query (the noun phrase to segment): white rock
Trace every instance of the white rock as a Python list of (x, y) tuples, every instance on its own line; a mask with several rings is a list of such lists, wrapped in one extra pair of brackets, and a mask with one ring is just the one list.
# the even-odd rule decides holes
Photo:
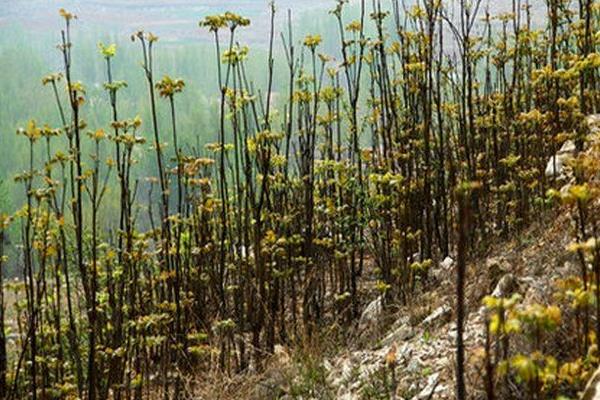
[(442, 357), (436, 360), (437, 367), (437, 370), (440, 371), (447, 367), (449, 365), (450, 361), (448, 357)]
[(433, 268), (432, 272), (432, 276), (435, 280), (439, 282), (446, 281), (451, 277), (452, 268), (454, 264), (454, 260), (450, 257), (446, 257), (443, 261), (438, 264), (438, 266)]
[(430, 375), (427, 380), (427, 384), (424, 389), (423, 388), (415, 398), (415, 399), (420, 400), (430, 399), (434, 397), (431, 394), (438, 393), (444, 389), (438, 385), (439, 381), (439, 373), (435, 373)]
[(446, 305), (442, 305), (435, 310), (427, 317), (423, 320), (422, 325), (427, 326), (432, 324), (443, 317), (444, 317), (450, 314), (451, 310), (450, 306)]
[(411, 359), (411, 360), (405, 370), (407, 373), (414, 374), (420, 373), (422, 369), (422, 363), (420, 359), (415, 357), (416, 358)]
[(587, 384), (582, 397), (580, 398), (583, 400), (600, 400), (600, 368), (594, 374)]
[(555, 177), (553, 176), (559, 177), (561, 176), (564, 168), (564, 163), (565, 159), (563, 157), (554, 155), (550, 158), (545, 169), (545, 173), (546, 177)]
[(362, 313), (359, 322), (359, 331), (362, 332), (366, 330), (371, 327), (374, 322), (377, 322), (383, 311), (383, 296), (379, 296), (369, 304)]
[(568, 141), (564, 142), (557, 154), (562, 155), (571, 155), (575, 153), (576, 148), (575, 143), (571, 140), (566, 140)]
[(408, 318), (404, 318), (398, 320), (392, 327), (389, 334), (380, 342), (384, 346), (388, 346), (394, 343), (397, 343), (405, 341), (415, 336), (415, 330), (410, 326)]
[(514, 275), (510, 273), (506, 273), (500, 280), (497, 284), (493, 291), (491, 295), (494, 297), (501, 298), (506, 297), (512, 293), (516, 285), (516, 281)]
[(599, 125), (600, 123), (600, 114), (591, 114), (593, 115), (589, 115), (586, 117), (588, 125), (590, 125), (593, 129), (594, 125)]
[(564, 168), (568, 160), (572, 159), (574, 155), (576, 149), (574, 141), (569, 140), (564, 143), (560, 149), (555, 155), (551, 157), (547, 164), (545, 171), (545, 175), (548, 177), (564, 178)]
[(454, 262), (454, 260), (450, 257), (448, 256), (440, 263), (440, 267), (444, 270), (448, 271), (453, 266)]
[(456, 329), (453, 329), (448, 331), (448, 337), (451, 342), (454, 343), (456, 342), (456, 339), (458, 334)]

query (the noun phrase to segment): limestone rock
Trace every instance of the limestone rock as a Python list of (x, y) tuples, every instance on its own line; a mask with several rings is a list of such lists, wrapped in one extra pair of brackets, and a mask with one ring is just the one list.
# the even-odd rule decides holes
[(383, 312), (383, 296), (379, 296), (369, 304), (362, 313), (359, 322), (359, 332), (362, 333), (372, 328), (377, 323), (381, 316)]
[(451, 269), (454, 264), (454, 260), (450, 257), (448, 255), (440, 264), (440, 266), (443, 270), (448, 271)]
[(576, 148), (575, 147), (575, 143), (571, 140), (569, 140), (564, 143), (560, 149), (555, 155), (551, 157), (547, 164), (545, 171), (545, 175), (548, 177), (555, 177), (559, 179), (562, 179), (566, 177), (565, 171), (565, 167), (569, 160), (571, 160), (574, 156)]
[(507, 272), (500, 280), (492, 292), (491, 296), (495, 297), (502, 298), (510, 296), (513, 293), (517, 286), (517, 283), (513, 274)]
[(442, 305), (436, 309), (427, 317), (422, 321), (422, 325), (424, 326), (428, 326), (432, 325), (440, 320), (445, 319), (445, 318), (450, 316), (451, 311), (451, 307), (448, 305)]
[(455, 262), (452, 258), (448, 256), (441, 262), (440, 262), (438, 266), (433, 269), (432, 274), (436, 281), (440, 282), (448, 279), (452, 275), (450, 275)]
[(434, 398), (434, 394), (439, 392), (443, 390), (443, 388), (439, 386), (440, 377), (439, 373), (434, 373), (428, 377), (427, 381), (427, 385), (423, 388), (415, 398), (415, 399), (420, 400), (425, 400)]
[(403, 322), (394, 327), (388, 335), (382, 340), (381, 344), (384, 346), (389, 346), (395, 343), (399, 343), (407, 340), (415, 336), (415, 332), (408, 322), (409, 321), (403, 321)]
[(597, 133), (600, 129), (600, 114), (594, 114), (586, 116), (586, 120), (589, 127), (592, 132), (593, 133)]
[(594, 374), (587, 384), (585, 389), (581, 398), (583, 400), (600, 400), (600, 368)]

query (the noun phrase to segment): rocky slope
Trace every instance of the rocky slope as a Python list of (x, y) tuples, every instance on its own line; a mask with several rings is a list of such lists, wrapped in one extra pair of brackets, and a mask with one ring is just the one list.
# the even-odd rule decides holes
[[(388, 399), (454, 399), (454, 359), (456, 328), (454, 311), (455, 291), (455, 262), (451, 256), (431, 269), (427, 288), (410, 303), (392, 312), (384, 306), (382, 297), (376, 297), (364, 306), (360, 322), (353, 330), (347, 343), (337, 351), (327, 351), (327, 355), (308, 360), (305, 353), (297, 354), (279, 345), (266, 373), (250, 380), (246, 377), (232, 379), (222, 383), (223, 389), (218, 396), (213, 391), (201, 394), (207, 398), (229, 398), (233, 392), (237, 398), (276, 399)], [(556, 291), (556, 282), (564, 278), (580, 274), (577, 257), (566, 249), (573, 240), (571, 229), (574, 220), (567, 208), (558, 207), (547, 214), (536, 216), (528, 228), (509, 241), (498, 241), (485, 256), (479, 257), (468, 265), (466, 294), (467, 304), (467, 317), (464, 334), (467, 357), (467, 382), (470, 398), (485, 398), (483, 379), (484, 373), (483, 355), (485, 342), (486, 311), (482, 304), (484, 296), (507, 297), (519, 292), (524, 306), (535, 303), (547, 304)], [(575, 151), (574, 143), (568, 142), (557, 152), (556, 160), (549, 160), (546, 173), (555, 175), (562, 192), (567, 192), (574, 181), (569, 165)], [(600, 160), (600, 115), (587, 117), (592, 133), (585, 152)], [(600, 369), (590, 381), (582, 396), (587, 400), (600, 399)], [(552, 339), (557, 349), (563, 345), (564, 337), (559, 332)]]
[[(398, 311), (395, 323), (383, 335), (377, 323), (382, 317), (381, 298), (376, 299), (368, 305), (362, 315), (359, 331), (363, 336), (370, 335), (373, 346), (363, 349), (345, 352), (325, 363), (330, 381), (338, 399), (365, 398), (365, 388), (376, 380), (378, 371), (388, 371), (387, 376), (394, 376), (395, 393), (398, 399), (454, 399), (454, 353), (456, 330), (453, 313), (454, 295), (454, 261), (448, 257), (433, 270), (433, 291), (419, 297), (418, 302), (406, 306)], [(488, 257), (469, 265), (467, 282), (468, 316), (465, 326), (469, 380), (472, 395), (477, 397), (476, 388), (483, 388), (481, 357), (485, 340), (485, 310), (481, 302), (484, 296), (506, 297), (517, 292), (523, 297), (523, 304), (544, 303), (550, 299), (558, 279), (579, 274), (575, 258), (566, 249), (572, 239), (568, 228), (573, 219), (565, 209), (558, 209), (556, 213), (536, 222), (516, 239), (507, 243), (500, 243), (489, 253)], [(574, 182), (568, 164), (574, 155), (575, 145), (570, 141), (563, 145), (553, 160), (548, 161), (547, 174), (555, 174), (562, 185), (561, 192), (566, 192)], [(592, 145), (600, 142), (600, 115), (587, 117), (592, 134), (587, 153), (598, 152)], [(597, 380), (593, 378), (585, 395), (593, 392), (600, 379), (599, 371)], [(600, 399), (592, 394), (588, 399)], [(391, 357), (394, 367), (389, 366)]]
[[(329, 372), (328, 378), (336, 391), (336, 397), (340, 399), (360, 398), (366, 385), (373, 381), (377, 372), (388, 368), (386, 357), (395, 353), (394, 373), (396, 377), (398, 398), (415, 399), (449, 399), (454, 397), (453, 385), (454, 369), (454, 346), (456, 338), (456, 326), (452, 312), (454, 299), (454, 284), (452, 280), (454, 264), (449, 257), (433, 272), (438, 278), (435, 290), (417, 303), (406, 306), (398, 312), (398, 318), (386, 334), (379, 335), (377, 324), (371, 326), (371, 332), (362, 333), (371, 335), (375, 343), (371, 348), (346, 352), (333, 359), (326, 361), (326, 367)], [(488, 294), (503, 298), (517, 292), (523, 296), (525, 302), (540, 302), (550, 297), (554, 280), (578, 272), (565, 248), (570, 240), (563, 227), (569, 223), (567, 215), (561, 215), (549, 224), (539, 223), (523, 235), (520, 241), (512, 241), (493, 252), (487, 259), (470, 265), (467, 294), (469, 305), (465, 334), (469, 364), (476, 363), (485, 341), (485, 313), (481, 303), (482, 298)], [(364, 325), (376, 320), (381, 309), (370, 303), (362, 317)], [(472, 387), (481, 377), (470, 367), (469, 381)]]

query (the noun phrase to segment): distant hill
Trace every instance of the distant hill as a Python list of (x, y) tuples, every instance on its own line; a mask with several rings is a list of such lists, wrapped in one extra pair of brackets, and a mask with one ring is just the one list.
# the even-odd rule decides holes
[[(62, 7), (67, 9), (79, 16), (79, 27), (88, 27), (92, 26), (117, 33), (128, 34), (137, 29), (143, 28), (154, 32), (167, 41), (178, 41), (198, 38), (200, 34), (209, 37), (206, 33), (201, 33), (196, 24), (204, 16), (226, 11), (232, 11), (251, 18), (253, 25), (248, 31), (248, 40), (257, 42), (264, 39), (264, 33), (269, 29), (269, 0), (236, 0), (232, 1), (208, 0), (202, 2), (189, 0), (175, 0), (167, 2), (152, 0), (132, 0), (127, 2), (112, 0), (100, 0), (84, 1), (33, 0), (31, 1), (6, 1), (0, 7), (0, 28), (11, 23), (16, 23), (34, 31), (57, 30), (61, 21), (57, 16), (57, 10)], [(307, 10), (325, 10), (333, 7), (335, 1), (311, 0), (294, 1), (290, 0), (278, 0), (275, 6), (280, 10), (279, 17), (283, 19), (290, 8), (297, 17)]]

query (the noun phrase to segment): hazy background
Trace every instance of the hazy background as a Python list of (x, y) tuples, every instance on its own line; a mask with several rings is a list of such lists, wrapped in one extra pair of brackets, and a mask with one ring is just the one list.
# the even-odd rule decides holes
[[(72, 26), (73, 56), (73, 79), (82, 81), (87, 89), (87, 101), (82, 114), (91, 129), (109, 128), (110, 112), (107, 96), (102, 87), (105, 78), (105, 65), (97, 50), (97, 42), (118, 43), (118, 52), (114, 62), (114, 79), (127, 81), (129, 86), (120, 93), (120, 116), (125, 119), (140, 115), (145, 122), (149, 121), (146, 83), (140, 66), (141, 54), (139, 44), (130, 42), (130, 34), (139, 29), (151, 31), (161, 38), (155, 49), (155, 73), (158, 79), (165, 74), (184, 79), (186, 83), (185, 93), (177, 97), (178, 121), (182, 142), (200, 149), (208, 142), (216, 140), (217, 95), (215, 50), (211, 34), (198, 27), (198, 21), (206, 16), (230, 10), (250, 18), (252, 23), (250, 27), (239, 30), (237, 40), (251, 47), (247, 73), (257, 87), (265, 86), (266, 78), (268, 34), (270, 26), (269, 1), (265, 0), (78, 0), (0, 0), (0, 182), (0, 210), (13, 210), (23, 197), (23, 187), (12, 183), (12, 177), (26, 166), (27, 152), (24, 139), (15, 135), (16, 128), (33, 118), (41, 125), (61, 126), (50, 88), (41, 86), (41, 78), (46, 74), (62, 70), (62, 58), (57, 48), (63, 23), (57, 11), (63, 7), (79, 16)], [(320, 33), (325, 41), (318, 51), (335, 56), (339, 48), (339, 36), (334, 17), (328, 13), (336, 4), (335, 0), (277, 0), (276, 51), (274, 92), (286, 90), (287, 80), (279, 33), (285, 26), (288, 9), (292, 11), (295, 41), (300, 42), (306, 33)], [(512, 2), (508, 0), (490, 0), (487, 4), (492, 14), (510, 11)], [(153, 175), (153, 157), (146, 157), (136, 169), (141, 176)], [(346, 22), (358, 18), (358, 8), (350, 6), (345, 15)], [(535, 0), (534, 19), (543, 18), (542, 0)], [(160, 122), (165, 132), (162, 136), (168, 139), (169, 119), (161, 117)], [(166, 103), (159, 101), (159, 113), (166, 116)], [(141, 132), (148, 137), (150, 125), (145, 123)]]
[[(80, 29), (100, 29), (108, 34), (127, 35), (140, 28), (152, 31), (165, 41), (178, 43), (210, 37), (198, 28), (197, 22), (205, 16), (228, 11), (232, 11), (250, 18), (253, 23), (245, 35), (248, 41), (259, 44), (267, 42), (263, 35), (269, 26), (269, 0), (167, 0), (78, 0), (59, 1), (55, 0), (2, 0), (1, 5), (0, 28), (15, 23), (34, 34), (46, 35), (59, 29), (62, 21), (57, 18), (57, 10), (62, 7), (78, 15)], [(308, 11), (316, 11), (333, 8), (334, 0), (280, 0), (275, 3), (282, 17), (289, 8), (297, 17)]]
[[(109, 0), (0, 0), (0, 213), (12, 213), (22, 206), (25, 196), (23, 185), (12, 181), (15, 175), (28, 167), (28, 142), (15, 134), (17, 128), (34, 118), (39, 125), (61, 126), (52, 90), (41, 85), (42, 76), (63, 70), (61, 54), (57, 48), (64, 22), (57, 12), (62, 7), (79, 16), (72, 26), (73, 57), (72, 74), (74, 80), (82, 81), (86, 88), (86, 100), (81, 117), (87, 121), (89, 129), (110, 129), (111, 113), (107, 95), (102, 86), (106, 79), (105, 64), (98, 51), (98, 42), (117, 43), (117, 55), (113, 60), (113, 79), (128, 81), (128, 87), (119, 92), (119, 115), (122, 119), (140, 116), (144, 122), (139, 133), (150, 139), (152, 135), (146, 82), (140, 65), (141, 51), (139, 43), (132, 43), (129, 36), (138, 29), (150, 30), (161, 38), (155, 47), (155, 74), (158, 81), (165, 73), (186, 81), (185, 91), (176, 97), (180, 142), (186, 146), (186, 151), (203, 152), (204, 144), (217, 141), (218, 107), (215, 52), (212, 34), (198, 27), (198, 21), (206, 16), (229, 10), (250, 18), (252, 26), (238, 30), (237, 41), (251, 48), (246, 70), (256, 88), (265, 87), (267, 80), (268, 38), (270, 26), (269, 0), (129, 0), (125, 1)], [(279, 33), (286, 28), (288, 9), (292, 12), (295, 43), (300, 43), (306, 34), (321, 34), (324, 40), (318, 51), (336, 57), (340, 47), (338, 27), (334, 17), (328, 13), (336, 4), (335, 0), (277, 0), (274, 91), (287, 93), (288, 77)], [(144, 178), (156, 175), (153, 152), (147, 143), (147, 151), (139, 156), (140, 163), (134, 167), (133, 175), (141, 183), (137, 198), (142, 204), (148, 202)], [(168, 142), (171, 134), (167, 103), (161, 98), (158, 102), (159, 123), (162, 141)], [(110, 192), (103, 203), (102, 224), (110, 224), (111, 216), (118, 207), (118, 196)], [(488, 0), (491, 14), (510, 11), (512, 2), (508, 0)], [(543, 19), (545, 11), (542, 0), (534, 0), (533, 21)], [(348, 22), (359, 17), (357, 1), (345, 10), (344, 20)], [(9, 270), (17, 269), (18, 253), (13, 245), (9, 245)], [(35, 152), (37, 168), (42, 168), (45, 160), (40, 146)], [(12, 224), (10, 240), (16, 244), (20, 233), (18, 224)], [(55, 149), (66, 151), (66, 138), (55, 139)], [(66, 94), (61, 86), (63, 106), (67, 107)], [(108, 157), (113, 146), (107, 146), (103, 157)], [(84, 159), (89, 155), (89, 148), (84, 146)], [(404, 0), (408, 5), (416, 0)], [(451, 44), (446, 51), (453, 52)], [(389, 7), (389, 0), (382, 2)], [(449, 5), (451, 0), (443, 0)]]
[[(146, 84), (140, 67), (141, 51), (138, 43), (132, 43), (129, 38), (132, 32), (142, 28), (161, 37), (155, 49), (155, 72), (158, 79), (166, 74), (186, 80), (186, 91), (177, 98), (179, 125), (184, 142), (199, 148), (204, 144), (215, 140), (216, 107), (215, 98), (217, 93), (215, 52), (212, 35), (197, 25), (203, 17), (229, 10), (250, 18), (252, 22), (250, 27), (239, 30), (238, 41), (250, 46), (249, 75), (257, 79), (256, 86), (261, 87), (267, 60), (267, 48), (270, 19), (269, 1), (264, 0), (204, 1), (178, 0), (161, 1), (151, 0), (80, 0), (0, 0), (0, 180), (5, 181), (0, 188), (0, 209), (13, 209), (22, 197), (22, 188), (12, 183), (12, 176), (24, 168), (27, 155), (25, 141), (15, 135), (16, 129), (32, 117), (39, 123), (59, 127), (60, 123), (50, 88), (41, 86), (41, 78), (46, 74), (62, 70), (62, 57), (56, 46), (60, 41), (60, 32), (64, 23), (58, 14), (59, 7), (65, 8), (79, 16), (72, 26), (73, 58), (73, 78), (82, 81), (87, 89), (87, 102), (82, 112), (91, 129), (107, 128), (111, 119), (107, 96), (102, 87), (105, 78), (105, 65), (97, 50), (97, 42), (118, 43), (118, 52), (114, 62), (114, 79), (127, 81), (129, 85), (120, 95), (120, 115), (126, 119), (139, 114), (145, 122), (149, 121)], [(278, 0), (277, 5), (277, 26), (284, 28), (288, 10), (292, 11), (297, 40), (310, 30), (320, 32), (325, 25), (333, 30), (332, 17), (327, 12), (336, 3), (332, 0)], [(143, 163), (138, 169), (150, 176), (153, 172), (151, 158), (147, 164)], [(159, 103), (160, 114), (166, 111), (166, 103)], [(278, 63), (276, 74), (282, 74), (283, 63)], [(149, 125), (145, 124), (142, 134), (148, 135)], [(281, 48), (279, 35), (275, 47)], [(279, 86), (281, 78), (276, 81), (275, 91)]]

